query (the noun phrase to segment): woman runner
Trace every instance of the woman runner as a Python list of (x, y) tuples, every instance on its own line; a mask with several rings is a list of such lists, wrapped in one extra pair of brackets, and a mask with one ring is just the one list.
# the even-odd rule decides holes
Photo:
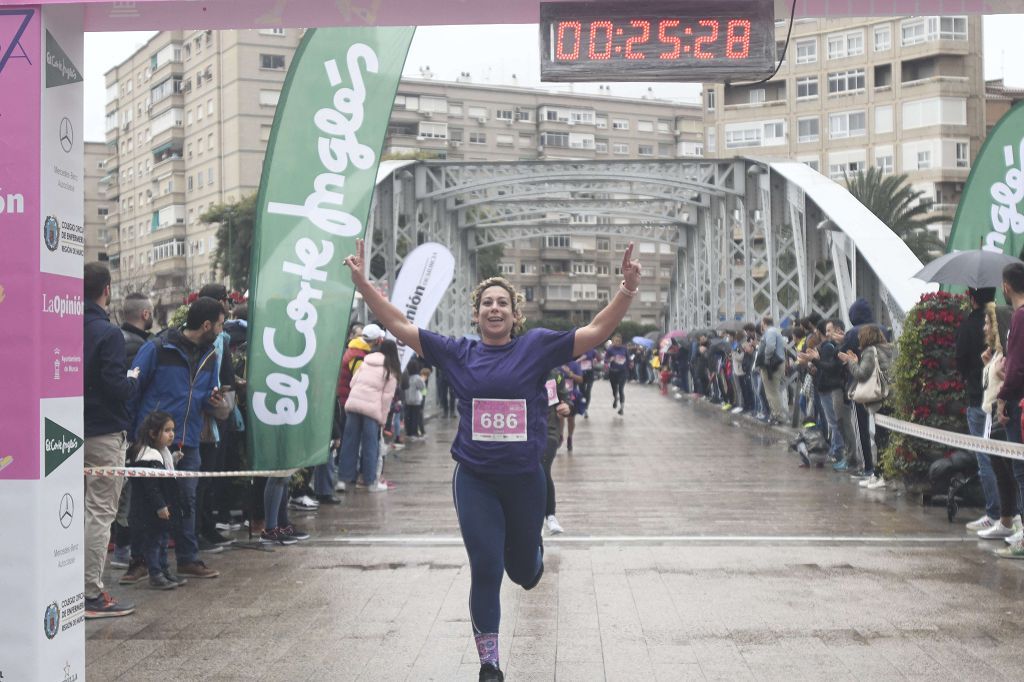
[(624, 387), (629, 377), (629, 351), (622, 343), (621, 335), (617, 334), (612, 339), (612, 345), (607, 349), (606, 354), (608, 365), (608, 373), (613, 395), (613, 409), (618, 407), (618, 414), (623, 416), (624, 408)]
[(562, 333), (540, 328), (523, 333), (523, 299), (512, 284), (500, 277), (483, 280), (472, 293), (472, 320), (479, 330), (480, 339), (444, 337), (416, 326), (365, 279), (364, 241), (356, 240), (356, 254), (345, 258), (354, 284), (375, 316), (399, 339), (430, 364), (440, 367), (455, 391), (460, 420), (451, 451), (456, 463), (452, 486), (456, 512), (471, 568), (470, 615), (481, 665), (479, 681), (504, 680), (499, 664), (500, 587), (504, 570), (513, 582), (528, 590), (537, 585), (543, 573), (543, 548), (541, 534), (545, 513), (546, 479), (541, 463), (546, 437), (548, 404), (545, 386), (550, 370), (569, 361), (607, 339), (621, 321), (638, 289), (642, 271), (639, 261), (632, 260), (633, 244), (628, 245), (622, 260), (623, 281), (607, 306), (586, 326)]

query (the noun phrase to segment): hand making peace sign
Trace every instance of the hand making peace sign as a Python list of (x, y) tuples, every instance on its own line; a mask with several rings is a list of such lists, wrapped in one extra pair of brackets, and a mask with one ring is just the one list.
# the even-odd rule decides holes
[(639, 260), (632, 259), (634, 244), (630, 242), (624, 254), (621, 267), (624, 283), (627, 289), (634, 291), (638, 288), (642, 274), (642, 268)]

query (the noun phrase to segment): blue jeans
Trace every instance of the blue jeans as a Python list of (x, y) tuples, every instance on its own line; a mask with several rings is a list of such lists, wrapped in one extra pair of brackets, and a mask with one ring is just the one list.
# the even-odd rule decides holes
[(267, 478), (264, 493), (265, 526), (268, 530), (289, 525), (289, 520), (287, 512), (288, 494), (290, 476)]
[(766, 411), (763, 393), (763, 383), (760, 371), (754, 370), (751, 375), (752, 385), (754, 393), (754, 407), (757, 415), (764, 415)]
[(355, 482), (357, 474), (357, 457), (360, 466), (364, 483), (369, 486), (376, 482), (377, 476), (379, 445), (379, 425), (374, 419), (358, 413), (347, 413), (340, 454), (339, 471), (340, 481)]
[(515, 584), (533, 587), (539, 577), (543, 555), (541, 533), (546, 506), (547, 484), (544, 470), (540, 467), (529, 473), (509, 475), (478, 474), (459, 462), (453, 475), (453, 496), (460, 529), (471, 567), (470, 613), (474, 634), (498, 633), (500, 617), (500, 586), (505, 572)]
[[(178, 521), (174, 528), (175, 548), (176, 561), (178, 566), (198, 561), (198, 540), (196, 534), (196, 496), (199, 478), (183, 478), (177, 480), (180, 513), (177, 515)], [(176, 469), (182, 471), (200, 471), (201, 460), (198, 447), (181, 447), (184, 457), (176, 464)]]
[(168, 527), (170, 523), (166, 522), (160, 524), (151, 522), (151, 526), (146, 528), (143, 553), (150, 576), (157, 576), (169, 570), (167, 555), (167, 550), (169, 535)]
[(337, 482), (336, 477), (337, 472), (335, 459), (337, 452), (335, 449), (329, 449), (329, 458), (327, 462), (314, 467), (313, 474), (313, 486), (315, 495), (320, 496), (332, 495)]
[[(997, 483), (990, 457), (982, 453), (976, 453), (980, 479), (984, 497), (986, 515), (992, 519), (999, 518), (1000, 512), (1000, 507)], [(968, 406), (966, 414), (970, 435), (979, 437), (983, 435), (986, 421), (986, 412), (980, 407)]]
[(837, 458), (841, 456), (845, 448), (845, 444), (839, 422), (838, 416), (836, 413), (831, 390), (818, 395), (820, 408), (824, 414), (828, 427), (831, 438), (829, 453), (830, 457)]

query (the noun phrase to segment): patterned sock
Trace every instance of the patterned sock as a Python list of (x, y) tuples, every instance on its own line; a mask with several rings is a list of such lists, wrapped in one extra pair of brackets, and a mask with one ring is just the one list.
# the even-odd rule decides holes
[(499, 656), (498, 633), (484, 633), (475, 635), (475, 640), (481, 665), (490, 664), (497, 668), (499, 667)]

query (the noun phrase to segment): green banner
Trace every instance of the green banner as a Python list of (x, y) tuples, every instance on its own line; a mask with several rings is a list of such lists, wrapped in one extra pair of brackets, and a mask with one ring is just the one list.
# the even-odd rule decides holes
[(295, 56), (279, 100), (262, 175), (251, 263), (250, 328), (248, 351), (248, 441), (254, 470), (306, 467), (327, 462), (337, 380), (354, 291), (344, 258), (355, 251), (355, 239), (362, 237), (371, 206), (379, 159), (396, 91), (414, 28), (320, 28), (307, 32)]
[(987, 137), (975, 161), (959, 203), (947, 248), (948, 252), (980, 249), (1018, 255), (1024, 246), (1024, 217), (1021, 213), (1024, 202), (1024, 103), (1019, 103), (1002, 117)]

